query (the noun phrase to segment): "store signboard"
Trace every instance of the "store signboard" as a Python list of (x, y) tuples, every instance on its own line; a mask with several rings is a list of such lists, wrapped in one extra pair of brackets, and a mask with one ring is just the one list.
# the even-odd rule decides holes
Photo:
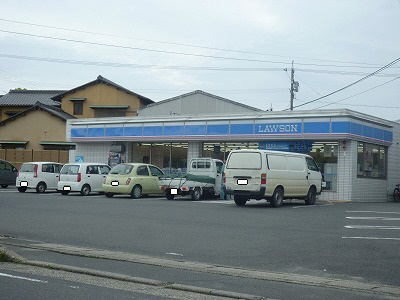
[(256, 124), (256, 134), (302, 134), (302, 123), (271, 123), (269, 124)]
[(259, 142), (259, 149), (266, 150), (286, 151), (288, 152), (307, 153), (312, 151), (312, 146), (313, 142), (311, 141), (269, 141), (267, 142)]
[(79, 163), (83, 163), (84, 161), (84, 156), (75, 156), (75, 162)]

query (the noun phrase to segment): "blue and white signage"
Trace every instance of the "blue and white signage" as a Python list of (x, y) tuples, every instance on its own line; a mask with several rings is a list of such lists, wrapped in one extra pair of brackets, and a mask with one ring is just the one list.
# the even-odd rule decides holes
[(256, 134), (301, 134), (302, 132), (302, 123), (274, 123), (270, 124), (256, 124)]

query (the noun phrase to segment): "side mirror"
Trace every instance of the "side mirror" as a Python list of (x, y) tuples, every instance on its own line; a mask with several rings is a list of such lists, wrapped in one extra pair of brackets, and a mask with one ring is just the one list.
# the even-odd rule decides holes
[(18, 170), (18, 169), (14, 167), (13, 168), (12, 170), (14, 173), (19, 171)]

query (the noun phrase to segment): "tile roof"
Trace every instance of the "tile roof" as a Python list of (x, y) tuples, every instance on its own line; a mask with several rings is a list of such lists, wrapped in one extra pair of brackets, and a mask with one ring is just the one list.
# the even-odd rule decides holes
[(113, 86), (118, 89), (123, 91), (129, 94), (137, 96), (139, 99), (143, 101), (146, 105), (149, 104), (154, 103), (154, 101), (148, 98), (133, 92), (99, 75), (96, 80), (87, 83), (78, 87), (72, 89), (63, 93), (58, 94), (51, 98), (56, 101), (61, 101), (64, 96), (70, 93), (72, 93), (78, 90), (86, 88), (88, 86), (94, 85), (100, 83), (102, 83)]
[(30, 106), (34, 105), (38, 102), (40, 102), (47, 105), (60, 106), (60, 103), (55, 101), (51, 99), (51, 98), (66, 91), (64, 90), (10, 90), (10, 92), (6, 94), (2, 97), (0, 97), (0, 106)]
[(6, 123), (17, 118), (21, 117), (26, 115), (26, 113), (39, 109), (45, 110), (53, 115), (66, 121), (66, 120), (71, 119), (76, 119), (76, 117), (69, 114), (63, 111), (61, 108), (50, 105), (46, 105), (40, 102), (37, 102), (36, 104), (23, 111), (16, 114), (0, 122), (0, 126), (2, 126)]

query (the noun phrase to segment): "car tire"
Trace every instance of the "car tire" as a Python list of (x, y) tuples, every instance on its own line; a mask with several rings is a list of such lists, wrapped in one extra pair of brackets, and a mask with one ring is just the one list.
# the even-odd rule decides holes
[(234, 201), (237, 206), (244, 206), (248, 200), (246, 197), (237, 195), (234, 195)]
[(47, 187), (45, 183), (44, 182), (40, 182), (40, 184), (39, 182), (36, 188), (36, 192), (39, 193), (43, 193), (45, 192)]
[(200, 188), (195, 188), (191, 193), (191, 197), (193, 201), (197, 201), (201, 199), (201, 192)]
[(83, 185), (81, 190), (80, 192), (82, 196), (88, 196), (90, 193), (91, 189), (89, 185), (88, 184), (84, 184), (86, 185)]
[(272, 207), (280, 207), (282, 205), (284, 197), (284, 193), (282, 188), (278, 187), (279, 188), (276, 188), (273, 194), (271, 200), (270, 198), (270, 203)]
[(310, 188), (306, 197), (305, 200), (306, 205), (314, 205), (316, 201), (316, 191), (315, 187), (310, 187)]
[(7, 188), (9, 186), (6, 184), (2, 184), (1, 187), (3, 188)]
[(18, 191), (22, 193), (24, 193), (27, 189), (27, 187), (18, 187)]
[(169, 200), (173, 200), (175, 196), (176, 195), (174, 195), (169, 192), (166, 193), (166, 198)]
[(104, 193), (104, 194), (107, 198), (111, 198), (115, 195), (112, 193), (106, 193), (108, 192)]
[(140, 185), (135, 185), (132, 190), (131, 193), (131, 198), (136, 199), (140, 198), (142, 194), (142, 189)]
[(63, 195), (68, 195), (69, 193), (69, 191), (63, 191), (65, 190), (59, 192)]

